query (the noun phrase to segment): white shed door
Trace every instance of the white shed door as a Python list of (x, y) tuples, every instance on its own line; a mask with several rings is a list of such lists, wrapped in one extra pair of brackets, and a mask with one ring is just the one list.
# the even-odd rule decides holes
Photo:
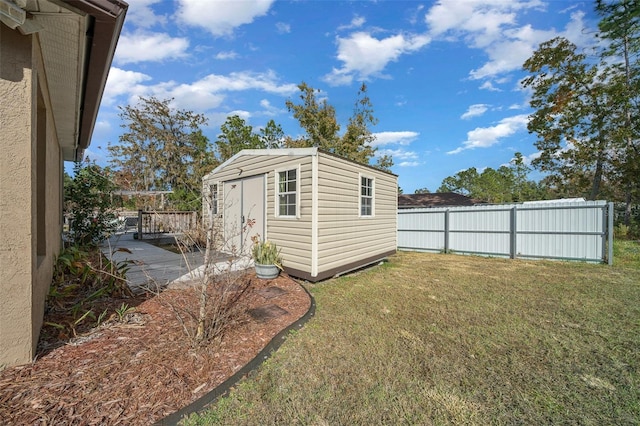
[(264, 176), (261, 175), (224, 183), (224, 225), (225, 251), (235, 254), (250, 254), (253, 236), (258, 235), (263, 239), (265, 226), (265, 195)]

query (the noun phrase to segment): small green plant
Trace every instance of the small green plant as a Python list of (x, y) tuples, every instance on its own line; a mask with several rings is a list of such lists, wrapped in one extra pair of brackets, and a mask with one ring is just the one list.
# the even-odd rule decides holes
[(101, 325), (108, 312), (108, 309), (105, 309), (98, 317), (96, 321), (95, 327), (97, 327)]
[(252, 256), (255, 263), (263, 265), (274, 265), (281, 269), (282, 269), (282, 260), (280, 254), (280, 249), (277, 248), (276, 244), (269, 241), (260, 241), (259, 236), (257, 235), (252, 238), (253, 243), (252, 252)]
[[(83, 330), (90, 326), (100, 326), (107, 314), (107, 309), (96, 310), (96, 306), (104, 302), (106, 296), (128, 297), (132, 295), (126, 280), (126, 273), (129, 268), (129, 262), (117, 262), (105, 258), (99, 249), (94, 248), (86, 249), (73, 245), (63, 249), (57, 259), (54, 269), (54, 274), (46, 302), (46, 311), (44, 324), (56, 330), (59, 339), (63, 339), (77, 335), (79, 330)], [(126, 314), (130, 310), (128, 306), (122, 311)], [(95, 312), (103, 312), (96, 318)]]
[(630, 229), (629, 226), (626, 225), (622, 223), (619, 223), (614, 229), (614, 235), (616, 238), (620, 238), (625, 239), (628, 237)]
[(123, 322), (125, 317), (128, 313), (132, 312), (136, 309), (133, 307), (131, 307), (127, 304), (123, 302), (120, 307), (115, 310), (116, 313), (118, 317), (119, 322)]
[(83, 246), (95, 246), (107, 237), (117, 226), (116, 216), (111, 204), (111, 194), (115, 187), (112, 182), (111, 171), (87, 160), (87, 163), (77, 162), (74, 168), (74, 177), (65, 177), (64, 194), (65, 213), (71, 220), (69, 232), (69, 237), (75, 245)]

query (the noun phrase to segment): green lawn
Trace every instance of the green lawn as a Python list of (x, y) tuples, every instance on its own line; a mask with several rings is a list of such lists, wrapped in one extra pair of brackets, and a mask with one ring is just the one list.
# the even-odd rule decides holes
[(528, 261), (439, 254), (399, 253), (385, 265), (309, 287), (317, 302), (317, 314), (304, 328), (290, 336), (283, 346), (253, 376), (241, 382), (233, 392), (200, 417), (193, 416), (186, 424), (307, 424), (312, 425), (435, 424), (536, 424), (627, 425), (640, 424), (640, 246), (632, 242), (616, 243), (616, 266), (544, 261)]

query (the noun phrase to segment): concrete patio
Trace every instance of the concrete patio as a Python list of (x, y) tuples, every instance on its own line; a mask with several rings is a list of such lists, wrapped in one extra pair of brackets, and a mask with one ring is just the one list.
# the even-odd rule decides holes
[[(151, 243), (154, 238), (147, 238), (142, 240), (134, 239), (132, 233), (119, 233), (102, 242), (101, 250), (106, 256), (116, 262), (130, 261), (129, 269), (126, 275), (131, 290), (135, 293), (141, 292), (148, 289), (154, 291), (173, 286), (184, 285), (198, 281), (204, 274), (204, 252), (175, 253), (156, 246)], [(250, 268), (254, 262), (249, 258), (240, 258), (232, 260), (230, 256), (220, 253), (215, 253), (213, 268), (215, 273), (231, 270), (240, 270)], [(170, 241), (170, 236), (164, 235), (162, 241)]]

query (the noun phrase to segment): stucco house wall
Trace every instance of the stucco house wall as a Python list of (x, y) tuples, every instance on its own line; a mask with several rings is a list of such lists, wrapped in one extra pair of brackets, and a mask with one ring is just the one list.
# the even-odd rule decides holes
[[(102, 93), (127, 5), (119, 0), (107, 0), (101, 5), (107, 7), (106, 11), (92, 3), (79, 0), (60, 1), (28, 0), (23, 11), (18, 5), (12, 6), (24, 19), (17, 13), (15, 21), (2, 16), (0, 27), (0, 295), (0, 367), (30, 362), (34, 358), (43, 318), (45, 301), (52, 278), (55, 259), (61, 248), (63, 188), (63, 160), (81, 160), (84, 148), (88, 147)], [(92, 42), (88, 41), (87, 28), (93, 28)]]
[[(395, 253), (396, 247), (397, 176), (341, 158), (314, 148), (297, 149), (245, 150), (240, 152), (203, 178), (204, 191), (216, 187), (218, 203), (213, 221), (219, 233), (233, 234), (238, 227), (228, 231), (229, 216), (238, 213), (230, 206), (237, 197), (230, 197), (228, 191), (243, 190), (239, 183), (244, 179), (260, 179), (264, 184), (264, 194), (241, 197), (245, 205), (252, 205), (264, 199), (264, 209), (259, 208), (260, 239), (269, 239), (280, 247), (285, 269), (289, 274), (312, 281), (318, 281), (382, 259)], [(296, 175), (296, 213), (284, 216), (278, 214), (278, 177), (280, 173), (294, 170)], [(361, 177), (369, 178), (374, 184), (374, 198), (373, 214), (364, 216), (360, 214)], [(210, 219), (210, 213), (206, 207), (203, 212), (207, 224)], [(229, 239), (222, 236), (219, 241)]]

